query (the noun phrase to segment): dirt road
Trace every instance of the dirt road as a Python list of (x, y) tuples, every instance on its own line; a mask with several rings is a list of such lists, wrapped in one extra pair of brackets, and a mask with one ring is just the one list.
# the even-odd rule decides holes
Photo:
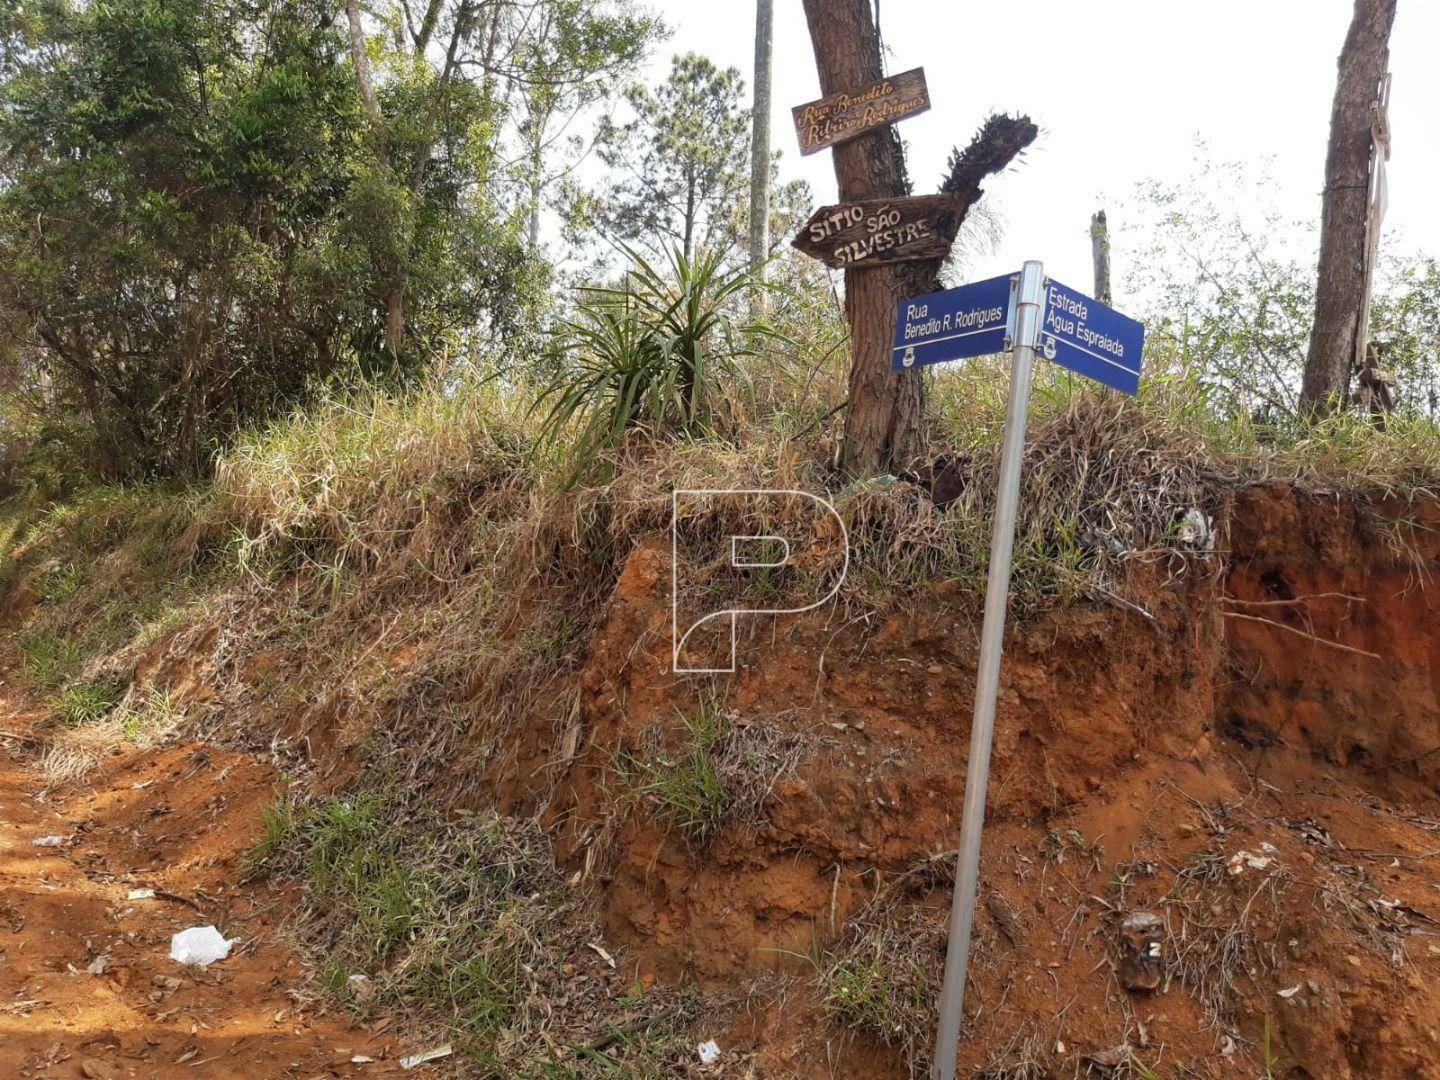
[[(150, 754), (115, 754), (77, 792), (43, 795), (39, 775), (26, 763), (24, 742), (0, 739), (0, 1078), (88, 1078), (371, 1077), (399, 1075), (393, 1061), (402, 1051), (382, 1024), (366, 1028), (308, 998), (299, 962), (276, 938), (285, 898), (264, 887), (236, 885), (237, 862), (258, 828), (258, 812), (274, 795), (272, 770), (248, 756), (189, 743)], [(212, 923), (237, 943), (229, 958), (204, 970), (169, 960), (170, 935), (187, 927)]]

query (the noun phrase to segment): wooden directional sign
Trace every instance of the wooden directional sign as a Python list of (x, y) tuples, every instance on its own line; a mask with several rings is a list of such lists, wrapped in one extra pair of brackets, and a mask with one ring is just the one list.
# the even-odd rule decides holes
[(853, 138), (874, 128), (894, 123), (929, 109), (930, 103), (923, 68), (918, 68), (795, 107), (792, 112), (802, 155), (808, 155)]
[(792, 243), (795, 248), (835, 268), (866, 267), (898, 262), (942, 258), (949, 253), (961, 220), (960, 204), (952, 194), (933, 195), (859, 201), (822, 207), (802, 226)]

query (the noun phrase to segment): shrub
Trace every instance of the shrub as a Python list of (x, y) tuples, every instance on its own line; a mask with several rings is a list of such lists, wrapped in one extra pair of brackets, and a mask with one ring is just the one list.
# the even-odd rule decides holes
[(754, 354), (748, 342), (750, 335), (766, 331), (758, 324), (741, 325), (731, 313), (752, 281), (746, 272), (725, 270), (719, 252), (704, 252), (692, 259), (672, 248), (667, 276), (634, 250), (626, 248), (632, 263), (620, 288), (591, 287), (582, 291), (575, 316), (560, 322), (550, 340), (549, 360), (556, 373), (535, 402), (535, 410), (544, 413), (543, 439), (554, 443), (573, 425), (579, 425), (571, 449), (575, 462), (569, 482), (576, 480), (600, 450), (614, 444), (630, 427), (643, 426), (655, 433), (708, 433), (722, 426), (727, 394), (748, 393), (750, 382), (742, 359)]

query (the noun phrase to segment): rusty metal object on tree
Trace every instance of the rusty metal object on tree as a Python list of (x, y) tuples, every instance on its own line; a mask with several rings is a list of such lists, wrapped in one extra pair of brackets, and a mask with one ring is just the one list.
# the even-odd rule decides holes
[(930, 103), (923, 68), (915, 69), (877, 80), (792, 108), (792, 114), (802, 155), (808, 155), (853, 138), (869, 130), (894, 123), (929, 109)]
[(1166, 936), (1166, 929), (1163, 919), (1154, 913), (1146, 911), (1137, 911), (1128, 915), (1121, 924), (1119, 933), (1122, 958), (1119, 973), (1122, 984), (1127, 990), (1154, 990), (1160, 985), (1163, 965), (1163, 946)]
[(1371, 342), (1368, 347), (1366, 365), (1358, 371), (1358, 386), (1354, 396), (1355, 403), (1370, 413), (1377, 425), (1383, 428), (1385, 414), (1393, 411), (1398, 403), (1398, 382), (1393, 375), (1382, 367), (1384, 347), (1381, 343)]
[(900, 262), (945, 258), (952, 245), (963, 214), (963, 204), (951, 194), (865, 200), (821, 207), (797, 233), (792, 246), (832, 267), (850, 269)]

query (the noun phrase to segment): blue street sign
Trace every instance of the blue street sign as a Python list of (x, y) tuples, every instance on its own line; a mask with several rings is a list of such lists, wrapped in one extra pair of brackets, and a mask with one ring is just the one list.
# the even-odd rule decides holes
[(1121, 314), (1093, 299), (1051, 279), (1039, 329), (1036, 349), (1042, 356), (1073, 371), (1131, 395), (1138, 392), (1144, 332), (1143, 324)]
[(947, 361), (1002, 352), (1005, 348), (1013, 312), (1012, 281), (1015, 275), (1004, 275), (957, 288), (902, 301), (898, 309), (892, 353), (892, 369), (897, 371)]

